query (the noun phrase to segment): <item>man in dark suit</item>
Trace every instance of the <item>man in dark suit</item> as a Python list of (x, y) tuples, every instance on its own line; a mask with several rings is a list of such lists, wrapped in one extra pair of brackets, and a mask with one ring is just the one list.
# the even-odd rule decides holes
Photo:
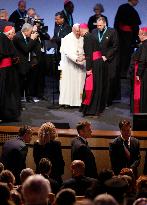
[(74, 5), (72, 1), (70, 0), (64, 0), (64, 10), (61, 11), (64, 17), (66, 23), (71, 27), (73, 26), (73, 18), (72, 14), (74, 10)]
[(55, 22), (54, 35), (52, 39), (52, 40), (56, 42), (57, 46), (57, 53), (61, 52), (60, 51), (61, 42), (61, 38), (63, 38), (72, 31), (72, 27), (67, 24), (64, 18), (64, 16), (62, 12), (59, 12), (55, 14)]
[(31, 140), (32, 135), (32, 131), (30, 127), (26, 126), (20, 128), (17, 138), (11, 139), (5, 142), (2, 149), (2, 154), (1, 158), (6, 170), (7, 169), (10, 170), (15, 175), (16, 179), (16, 183), (20, 182), (19, 181), (19, 176), (22, 169), (26, 168), (26, 158), (28, 150), (26, 143), (29, 143)]
[[(104, 86), (103, 90), (104, 90), (103, 94), (103, 98), (105, 98), (106, 105), (108, 106), (112, 104), (112, 102), (118, 93), (119, 92), (120, 94), (120, 78), (118, 74), (120, 71), (118, 70), (119, 56), (118, 57), (119, 43), (117, 33), (114, 29), (107, 27), (107, 23), (105, 17), (100, 17), (97, 21), (97, 28), (92, 31), (92, 34), (95, 36), (99, 43), (102, 54), (102, 57), (105, 63), (105, 69), (103, 69), (103, 76), (104, 74), (103, 80), (104, 78), (103, 86)], [(119, 87), (119, 91), (118, 89)]]
[(84, 122), (79, 122), (77, 125), (78, 136), (73, 139), (71, 145), (72, 146), (71, 151), (71, 155), (72, 161), (75, 160), (82, 160), (85, 164), (85, 176), (95, 178), (97, 178), (97, 169), (95, 161), (95, 158), (89, 146), (88, 145), (87, 138), (91, 137), (92, 132), (90, 123), (86, 121), (82, 121)]
[(85, 176), (85, 165), (83, 161), (79, 160), (74, 160), (71, 165), (72, 178), (65, 180), (62, 185), (61, 189), (66, 188), (70, 188), (74, 190), (78, 196), (82, 196), (86, 194), (88, 190), (92, 190), (94, 192), (97, 187), (98, 183), (97, 179), (92, 178), (88, 177)]
[(18, 3), (18, 8), (10, 15), (9, 20), (9, 21), (14, 23), (15, 25), (15, 30), (16, 32), (20, 31), (24, 23), (24, 18), (25, 18), (27, 13), (26, 8), (26, 1), (24, 0), (20, 0)]
[(114, 139), (112, 143), (110, 143), (109, 151), (110, 153), (110, 157), (112, 168), (115, 174), (117, 175), (120, 173), (121, 169), (126, 167), (131, 169), (133, 170), (135, 175), (137, 175), (137, 167), (139, 166), (140, 162), (140, 157), (141, 159), (139, 147), (139, 142), (136, 138), (132, 137), (131, 136), (131, 126), (130, 122), (126, 120), (122, 120), (121, 122), (120, 120), (119, 126), (121, 134), (121, 135)]
[(20, 82), (21, 93), (22, 97), (24, 96), (24, 92), (25, 90), (25, 95), (28, 102), (32, 102), (32, 99), (30, 95), (31, 79), (31, 63), (30, 65), (31, 57), (31, 51), (35, 50), (37, 44), (36, 40), (38, 36), (38, 33), (36, 32), (32, 33), (33, 29), (33, 26), (27, 23), (25, 23), (22, 28), (20, 32), (17, 33), (13, 40), (15, 48), (16, 48), (19, 57), (20, 63), (18, 69), (19, 76)]

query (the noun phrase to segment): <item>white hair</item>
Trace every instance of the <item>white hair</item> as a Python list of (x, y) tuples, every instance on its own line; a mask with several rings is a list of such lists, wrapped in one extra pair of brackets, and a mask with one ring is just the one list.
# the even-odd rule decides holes
[(33, 26), (31, 25), (32, 24), (27, 23), (23, 24), (21, 31), (23, 31), (21, 32), (27, 31), (33, 28)]

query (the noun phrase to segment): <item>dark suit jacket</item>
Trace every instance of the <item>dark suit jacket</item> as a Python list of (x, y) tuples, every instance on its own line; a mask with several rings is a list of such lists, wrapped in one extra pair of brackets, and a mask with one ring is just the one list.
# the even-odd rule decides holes
[(15, 30), (16, 32), (20, 31), (25, 21), (22, 19), (26, 16), (27, 12), (28, 11), (24, 11), (23, 13), (19, 11), (17, 10), (19, 9), (15, 10), (11, 15), (10, 14), (9, 21), (14, 23), (15, 25)]
[(132, 168), (135, 172), (140, 163), (140, 157), (141, 159), (139, 147), (139, 141), (135, 138), (131, 137), (130, 140), (130, 149), (129, 147), (130, 155), (130, 162), (126, 157), (123, 142), (123, 138), (122, 140), (121, 136), (118, 136), (118, 137), (114, 139), (112, 143), (110, 143), (109, 151), (110, 153), (110, 157), (112, 168), (113, 170), (116, 175), (120, 173), (121, 169), (126, 167), (131, 168)]
[(64, 166), (65, 164), (63, 159), (61, 147), (61, 143), (58, 141), (57, 141), (53, 140), (55, 141), (50, 141), (50, 142), (44, 145), (41, 145), (37, 142), (34, 144), (33, 155), (36, 166), (36, 169), (38, 173), (38, 168), (39, 162), (41, 159), (42, 158), (47, 158), (51, 161), (52, 165), (52, 170), (50, 176), (51, 177), (55, 179), (57, 179), (59, 176), (60, 178), (63, 173), (64, 175)]
[(70, 15), (71, 17), (72, 25), (69, 24), (69, 21), (67, 15), (66, 15), (64, 10), (62, 10), (61, 13), (63, 14), (65, 21), (69, 26), (73, 26), (73, 17), (74, 16)]
[(91, 16), (88, 21), (88, 27), (90, 32), (94, 29), (98, 28), (97, 27), (97, 26), (93, 24), (96, 23), (98, 18), (103, 17), (104, 17), (106, 21), (106, 25), (108, 26), (108, 21), (107, 17), (101, 14), (99, 17), (96, 17), (96, 15)]
[(71, 156), (72, 160), (80, 160), (84, 161), (85, 165), (85, 176), (95, 178), (97, 178), (97, 170), (95, 160), (95, 158), (90, 148), (80, 136), (77, 137), (72, 140)]
[(17, 179), (19, 178), (19, 175), (22, 169), (26, 168), (26, 158), (28, 150), (27, 146), (26, 145), (22, 139), (18, 137), (18, 138), (6, 141), (4, 145), (3, 144), (2, 155), (2, 161), (4, 164), (5, 168), (10, 170), (14, 174)]
[(80, 176), (76, 177), (73, 177), (69, 179), (64, 181), (62, 185), (61, 189), (66, 188), (70, 188), (74, 190), (75, 190), (76, 194), (76, 195), (80, 196), (84, 196), (88, 190), (89, 189), (96, 187), (97, 187), (98, 183), (98, 181), (96, 179), (84, 176)]
[(107, 56), (105, 57), (109, 60), (107, 62), (109, 67), (108, 72), (109, 70), (109, 76), (114, 76), (116, 72), (116, 69), (118, 65), (119, 61), (118, 50), (119, 52), (119, 42), (117, 32), (116, 33), (115, 29), (109, 28), (107, 28), (107, 30), (104, 35), (101, 42), (99, 42), (98, 35), (98, 29), (94, 29), (92, 32), (93, 35), (95, 36), (99, 43), (101, 51), (102, 51), (102, 55)]
[(61, 38), (63, 38), (72, 31), (72, 29), (65, 21), (64, 24), (60, 26), (56, 24), (55, 23), (54, 34), (53, 38), (57, 45), (57, 50), (59, 51), (60, 50), (61, 42)]
[(29, 52), (33, 51), (34, 47), (35, 49), (36, 44), (36, 40), (33, 40), (29, 38), (27, 40), (27, 44), (21, 32), (18, 32), (14, 38), (13, 40), (15, 48), (16, 48), (20, 61), (19, 68), (19, 73), (23, 75), (24, 75), (29, 71), (30, 67), (30, 63), (28, 62), (29, 56)]

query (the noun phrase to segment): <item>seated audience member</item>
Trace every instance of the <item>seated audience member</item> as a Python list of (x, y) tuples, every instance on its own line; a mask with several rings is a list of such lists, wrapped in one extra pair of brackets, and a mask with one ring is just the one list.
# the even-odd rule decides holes
[[(85, 176), (85, 165), (83, 161), (79, 160), (74, 160), (71, 165), (72, 178), (68, 179), (64, 181), (61, 188), (69, 188), (73, 189), (76, 193), (76, 195), (80, 196), (85, 195), (88, 191), (89, 189), (92, 192), (95, 192), (97, 188), (98, 182), (96, 179), (88, 177)], [(91, 193), (93, 194), (95, 193)]]
[(104, 169), (100, 171), (98, 175), (98, 179), (100, 184), (100, 193), (105, 193), (104, 184), (106, 180), (110, 179), (114, 176), (114, 172), (110, 169)]
[(142, 175), (137, 179), (136, 184), (137, 198), (141, 198), (144, 197), (142, 198), (146, 197), (147, 199), (147, 175)]
[(128, 190), (128, 184), (127, 180), (123, 178), (120, 176), (115, 176), (110, 179), (105, 181), (104, 186), (105, 184), (105, 192), (106, 192), (114, 197), (118, 202), (118, 203), (122, 203), (124, 200), (124, 198)]
[(14, 202), (15, 205), (22, 205), (23, 204), (21, 195), (20, 194), (20, 193), (15, 190), (11, 190), (10, 195), (12, 202)]
[(18, 1), (18, 8), (10, 15), (9, 20), (9, 21), (14, 23), (15, 24), (15, 28), (16, 32), (20, 31), (24, 22), (24, 18), (25, 18), (27, 13), (26, 8), (26, 2), (25, 0), (22, 0)]
[(52, 170), (52, 165), (50, 161), (46, 158), (42, 158), (39, 163), (39, 173), (47, 179), (49, 180), (51, 187), (52, 193), (56, 194), (59, 190), (59, 185), (56, 180), (55, 180), (51, 178), (50, 179), (51, 168)]
[(31, 176), (35, 174), (33, 170), (30, 168), (26, 168), (22, 170), (20, 174), (20, 179), (22, 185), (26, 179), (30, 176)]
[(35, 174), (33, 170), (30, 168), (26, 168), (22, 170), (20, 174), (20, 182), (21, 184), (17, 187), (17, 191), (22, 195), (21, 190), (22, 192), (22, 186), (26, 179), (30, 176), (34, 175)]
[(54, 204), (57, 205), (74, 205), (76, 201), (76, 195), (75, 191), (69, 188), (65, 188), (67, 189), (63, 189), (57, 193)]
[(136, 200), (133, 204), (134, 205), (146, 205), (147, 203), (147, 198), (140, 198)]
[(120, 172), (119, 175), (123, 176), (124, 175), (131, 177), (132, 181), (132, 192), (135, 192), (136, 190), (136, 181), (135, 176), (132, 170), (132, 169), (127, 168), (123, 168)]
[(91, 16), (88, 21), (88, 27), (90, 32), (94, 29), (98, 28), (97, 27), (96, 25), (97, 21), (98, 18), (103, 17), (105, 18), (107, 26), (108, 26), (108, 21), (106, 16), (102, 15), (102, 14), (104, 11), (103, 5), (102, 4), (98, 4), (98, 3), (94, 6), (93, 10), (95, 14), (96, 15)]
[(118, 205), (118, 203), (114, 198), (114, 197), (108, 194), (100, 194), (102, 195), (98, 195), (94, 200), (94, 205)]
[(19, 129), (18, 137), (13, 139), (11, 139), (5, 142), (2, 149), (2, 161), (4, 164), (5, 168), (11, 171), (14, 175), (16, 179), (16, 183), (19, 184), (20, 178), (20, 173), (22, 169), (26, 168), (26, 158), (28, 150), (28, 148), (26, 144), (30, 142), (32, 137), (32, 132), (31, 127), (27, 126), (24, 126)]
[(0, 162), (0, 173), (4, 170), (4, 166), (3, 163)]
[(14, 187), (15, 181), (15, 177), (11, 171), (7, 170), (3, 170), (0, 175), (0, 182), (7, 183), (8, 186), (11, 191)]
[(3, 205), (13, 205), (15, 204), (11, 201), (10, 196), (10, 190), (6, 183), (1, 183), (0, 181), (0, 204)]
[(38, 133), (39, 141), (34, 142), (33, 155), (36, 166), (36, 171), (38, 174), (39, 167), (39, 163), (42, 157), (43, 158), (47, 158), (51, 161), (52, 167), (50, 175), (50, 177), (54, 179), (60, 184), (62, 183), (62, 177), (61, 177), (64, 173), (64, 166), (65, 164), (63, 159), (61, 147), (61, 143), (55, 139), (58, 136), (57, 131), (53, 123), (49, 122), (45, 122), (47, 123), (42, 124), (40, 128)]
[[(79, 198), (76, 198), (76, 205), (94, 205), (94, 204), (93, 200), (91, 200), (86, 198), (80, 199), (82, 198), (77, 199)], [(83, 196), (82, 195), (82, 197), (83, 197)]]
[(141, 157), (140, 155), (140, 151), (139, 147), (140, 147), (138, 139), (135, 138), (131, 136), (131, 124), (130, 122), (126, 120), (122, 120), (121, 122), (120, 120), (119, 126), (121, 134), (121, 135), (114, 139), (112, 143), (110, 143), (109, 151), (112, 168), (115, 174), (118, 175), (120, 172), (122, 168), (127, 168), (125, 167), (132, 169), (135, 175), (137, 176), (137, 167), (139, 166)]
[(7, 26), (14, 26), (14, 24), (13, 23), (8, 21), (8, 13), (6, 9), (0, 9), (0, 31), (4, 31), (4, 28)]
[(22, 188), (22, 192), (24, 200), (24, 205), (48, 205), (49, 200), (48, 196), (51, 191), (51, 189), (49, 181), (44, 178), (43, 176), (39, 175), (31, 175), (33, 176), (29, 176), (23, 184)]

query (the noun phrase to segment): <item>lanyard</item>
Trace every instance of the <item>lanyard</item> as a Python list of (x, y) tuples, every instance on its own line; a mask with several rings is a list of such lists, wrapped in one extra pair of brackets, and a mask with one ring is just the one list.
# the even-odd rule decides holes
[(105, 33), (106, 33), (107, 29), (107, 28), (106, 26), (103, 32), (102, 36), (100, 36), (100, 31), (98, 31), (98, 36), (99, 42), (101, 42)]
[(18, 8), (17, 11), (20, 17), (23, 18), (24, 18), (25, 14), (25, 12), (21, 14), (21, 13)]
[(68, 20), (70, 26), (72, 27), (73, 26), (72, 17), (70, 14), (67, 14), (67, 11), (64, 9), (65, 14)]

